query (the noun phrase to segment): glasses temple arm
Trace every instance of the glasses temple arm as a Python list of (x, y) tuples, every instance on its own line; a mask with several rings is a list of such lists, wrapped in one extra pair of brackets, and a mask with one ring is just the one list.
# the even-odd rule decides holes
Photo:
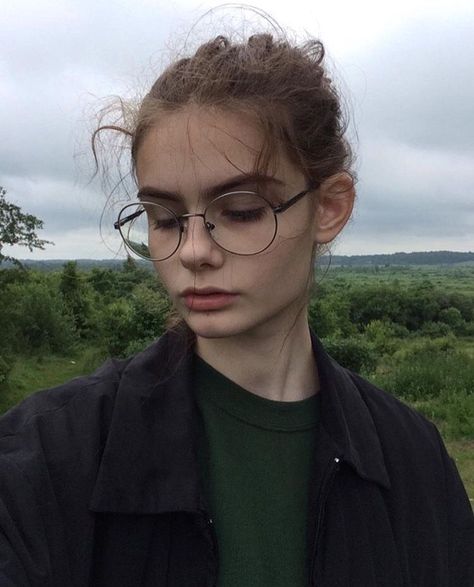
[(297, 194), (286, 202), (273, 208), (274, 213), (281, 213), (283, 212), (296, 203), (307, 194), (313, 190), (318, 188), (320, 184), (314, 182), (310, 183), (307, 189)]
[(139, 210), (139, 211), (133, 213), (133, 214), (129, 215), (124, 218), (120, 220), (117, 220), (114, 224), (114, 229), (118, 229), (128, 222), (136, 218), (141, 215), (144, 211), (145, 210)]

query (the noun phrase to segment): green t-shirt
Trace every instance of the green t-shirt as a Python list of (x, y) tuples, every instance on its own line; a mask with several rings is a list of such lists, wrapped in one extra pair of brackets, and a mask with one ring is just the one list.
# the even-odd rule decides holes
[(214, 369), (196, 355), (194, 366), (196, 401), (202, 417), (199, 455), (207, 497), (217, 536), (219, 556), (219, 587), (307, 587), (306, 540), (309, 478), (314, 450), (316, 429), (319, 418), (319, 393), (301, 401), (285, 402), (266, 399), (245, 390)]

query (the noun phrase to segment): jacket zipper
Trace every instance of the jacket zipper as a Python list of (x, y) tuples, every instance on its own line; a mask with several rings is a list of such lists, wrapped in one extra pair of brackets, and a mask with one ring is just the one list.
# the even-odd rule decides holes
[(319, 549), (319, 543), (321, 535), (321, 531), (324, 519), (327, 499), (335, 478), (335, 476), (340, 467), (340, 463), (343, 457), (335, 457), (332, 461), (325, 474), (320, 493), (319, 500), (319, 509), (317, 519), (317, 531), (314, 543), (313, 555), (311, 563), (310, 578), (309, 576), (310, 587), (313, 585), (314, 572)]
[(212, 548), (215, 564), (215, 571), (213, 579), (212, 587), (217, 587), (218, 575), (218, 547), (217, 538), (213, 521), (211, 517), (206, 517), (208, 530), (211, 536), (212, 544)]

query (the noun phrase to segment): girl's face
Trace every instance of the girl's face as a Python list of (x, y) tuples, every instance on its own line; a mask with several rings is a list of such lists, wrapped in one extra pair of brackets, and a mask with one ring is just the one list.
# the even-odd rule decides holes
[[(241, 335), (264, 336), (288, 331), (304, 305), (311, 267), (312, 250), (315, 241), (314, 194), (309, 193), (278, 217), (278, 234), (268, 249), (253, 256), (240, 256), (223, 250), (211, 238), (205, 228), (202, 217), (189, 218), (178, 250), (168, 259), (153, 263), (177, 310), (197, 336), (207, 338), (233, 337)], [(283, 153), (279, 155), (274, 174), (261, 178), (258, 183), (250, 178), (254, 172), (255, 161), (263, 142), (261, 131), (247, 116), (225, 111), (213, 111), (189, 107), (177, 113), (164, 115), (145, 137), (137, 156), (137, 177), (140, 191), (151, 187), (156, 194), (145, 198), (171, 208), (178, 214), (203, 212), (207, 203), (219, 193), (241, 190), (257, 190), (274, 204), (282, 203), (307, 188), (304, 176)], [(223, 303), (183, 294), (186, 290), (201, 290), (205, 288), (222, 290), (234, 295), (225, 297)], [(232, 188), (214, 189), (232, 182)]]

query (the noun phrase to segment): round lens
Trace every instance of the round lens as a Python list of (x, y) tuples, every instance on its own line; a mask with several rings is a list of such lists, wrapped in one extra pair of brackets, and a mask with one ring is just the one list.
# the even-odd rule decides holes
[(243, 191), (229, 193), (218, 197), (210, 203), (206, 211), (206, 222), (214, 226), (210, 231), (211, 236), (218, 245), (230, 252), (243, 255), (252, 255), (263, 251), (273, 242), (277, 229), (276, 219), (270, 204), (263, 198), (254, 192), (247, 192)]
[(158, 261), (166, 259), (174, 253), (179, 246), (180, 234), (180, 227), (176, 216), (172, 211), (158, 204), (145, 202), (137, 204), (130, 204), (122, 210), (119, 220), (120, 230), (126, 246), (142, 258)]

